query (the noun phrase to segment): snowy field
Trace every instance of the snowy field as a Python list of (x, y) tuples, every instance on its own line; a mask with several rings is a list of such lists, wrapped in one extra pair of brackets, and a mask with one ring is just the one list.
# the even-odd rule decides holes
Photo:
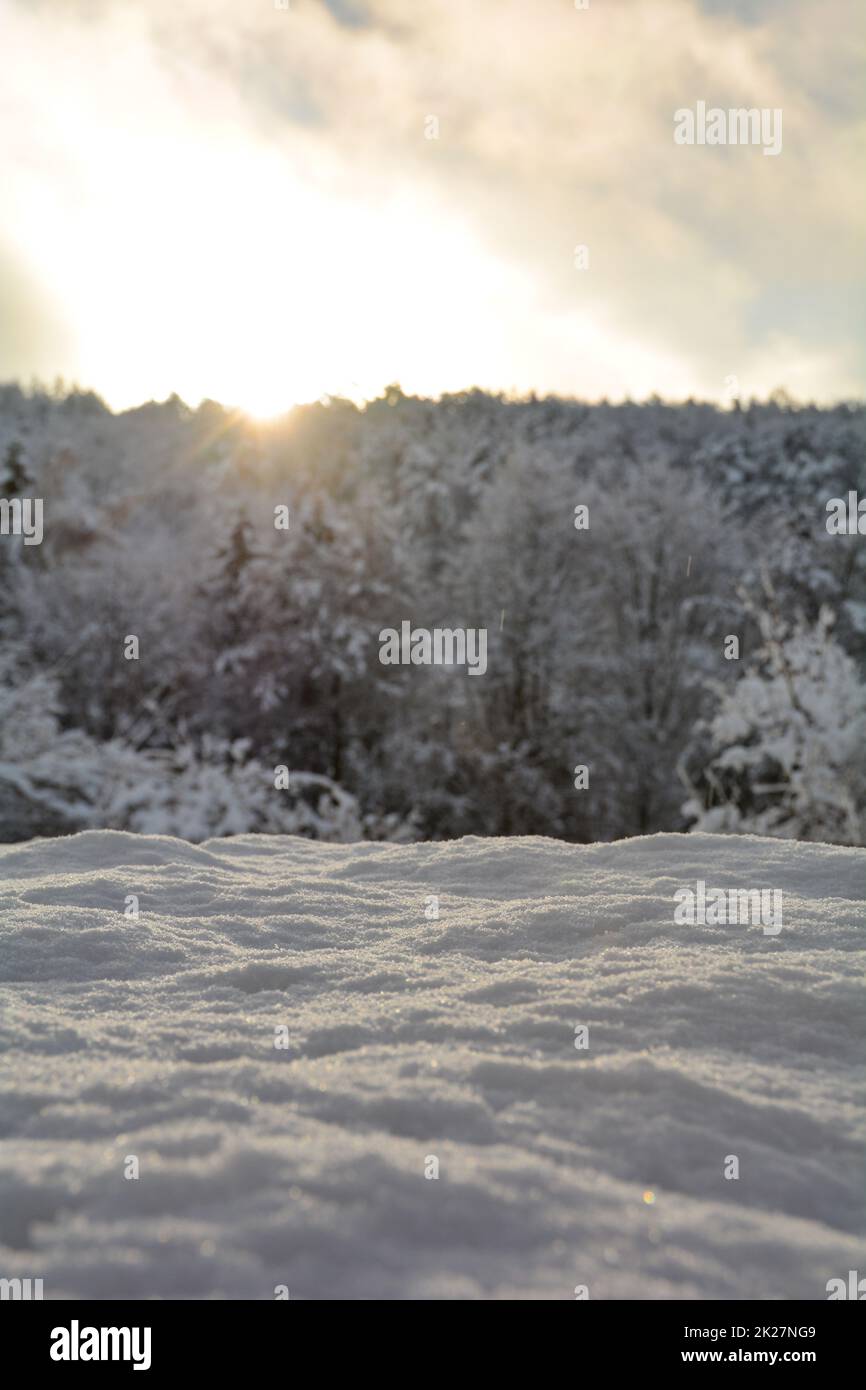
[[(826, 1280), (863, 1266), (863, 905), (866, 851), (747, 837), (663, 835), (584, 847), (543, 839), (467, 839), (429, 845), (323, 844), (292, 837), (246, 836), (194, 845), (172, 838), (97, 831), (0, 847), (2, 1082), (0, 1097), (0, 1276), (43, 1277), (46, 1298), (273, 1298), (277, 1285), (302, 1298), (573, 1298), (578, 1284), (593, 1298), (826, 1298)], [(717, 888), (778, 888), (784, 897), (784, 928), (774, 937), (757, 926), (674, 926), (674, 894), (700, 879)], [(129, 894), (139, 897), (140, 920), (123, 915)], [(589, 1049), (575, 1048), (577, 1026), (589, 1025)], [(730, 1155), (739, 1158), (739, 1180), (723, 1176)], [(124, 1177), (135, 1155), (140, 1177)]]

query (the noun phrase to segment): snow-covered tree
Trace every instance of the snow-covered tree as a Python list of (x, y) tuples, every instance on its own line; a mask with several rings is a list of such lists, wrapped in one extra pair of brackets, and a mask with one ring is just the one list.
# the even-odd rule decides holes
[(297, 834), (316, 839), (350, 841), (362, 838), (362, 826), (357, 800), (327, 777), (287, 769), (282, 775), (250, 755), (248, 742), (205, 739), (199, 749), (185, 743), (172, 750), (140, 751), (117, 738), (102, 743), (80, 730), (62, 730), (59, 723), (57, 683), (42, 672), (26, 678), (8, 656), (0, 659), (0, 839), (14, 838), (16, 828), (24, 827), (30, 835), (65, 833), (92, 827), (174, 835), (194, 841), (230, 834), (257, 833)]
[(685, 812), (696, 822), (692, 828), (707, 831), (731, 831), (846, 844), (863, 844), (866, 807), (866, 764), (862, 755), (866, 736), (866, 689), (855, 664), (833, 637), (834, 614), (824, 606), (816, 623), (783, 620), (770, 593), (770, 607), (756, 613), (763, 643), (735, 684), (718, 690), (718, 708), (699, 738), (709, 736), (709, 758), (697, 778)]

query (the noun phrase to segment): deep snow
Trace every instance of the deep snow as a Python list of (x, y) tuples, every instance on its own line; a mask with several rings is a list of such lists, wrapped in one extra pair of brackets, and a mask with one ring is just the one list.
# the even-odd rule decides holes
[[(0, 1277), (43, 1277), (46, 1297), (218, 1297), (268, 1299), (284, 1284), (294, 1298), (573, 1298), (575, 1285), (588, 1285), (590, 1298), (826, 1298), (826, 1280), (863, 1265), (863, 909), (866, 851), (747, 837), (664, 835), (584, 847), (543, 839), (469, 839), (428, 845), (325, 844), (292, 837), (247, 836), (192, 845), (178, 839), (94, 831), (0, 848), (0, 962), (2, 1026)], [(673, 926), (674, 892), (701, 879), (715, 887), (780, 888), (786, 925), (777, 937), (748, 926)], [(140, 896), (140, 921), (123, 916), (126, 894)], [(575, 1050), (575, 1025), (589, 1024), (589, 1050)], [(724, 1179), (726, 1156), (739, 1157), (740, 1180)], [(126, 1156), (138, 1156), (140, 1179), (124, 1179)], [(439, 1158), (439, 1180), (424, 1178), (427, 1156)], [(290, 1049), (273, 1047), (278, 1026), (288, 1027)], [(432, 894), (440, 895), (439, 920), (424, 915)]]

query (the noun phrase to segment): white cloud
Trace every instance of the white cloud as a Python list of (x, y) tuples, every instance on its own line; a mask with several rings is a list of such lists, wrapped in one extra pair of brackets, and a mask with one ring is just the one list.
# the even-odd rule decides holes
[[(692, 0), (658, 0), (651, 6), (601, 0), (580, 12), (564, 1), (478, 0), (409, 7), (401, 0), (368, 0), (363, 26), (342, 25), (321, 3), (297, 0), (289, 12), (226, 0), (154, 1), (145, 10), (71, 5), (8, 10), (7, 53), (13, 75), (1, 98), (4, 128), (15, 132), (2, 169), (15, 234), (58, 311), (76, 329), (78, 374), (119, 401), (175, 389), (186, 395), (314, 395), (355, 382), (372, 391), (396, 375), (410, 388), (430, 393), (471, 384), (599, 394), (721, 394), (726, 376), (736, 374), (746, 395), (784, 384), (810, 397), (859, 393), (857, 300), (862, 293), (861, 97), (849, 78), (862, 49), (850, 3), (830, 0), (816, 35), (814, 7), (798, 0), (760, 22), (703, 10)], [(784, 154), (768, 161), (759, 150), (674, 146), (673, 111), (697, 101), (783, 108)], [(576, 243), (590, 246), (590, 270), (573, 268)], [(440, 119), (439, 140), (424, 139), (425, 117)]]

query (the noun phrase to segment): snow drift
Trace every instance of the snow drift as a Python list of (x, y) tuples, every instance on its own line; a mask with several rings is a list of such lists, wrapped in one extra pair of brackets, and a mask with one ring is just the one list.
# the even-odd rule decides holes
[[(46, 1298), (272, 1298), (280, 1285), (294, 1298), (572, 1298), (579, 1284), (597, 1298), (826, 1298), (825, 1281), (862, 1266), (862, 904), (866, 851), (748, 837), (660, 835), (588, 847), (541, 839), (478, 839), (406, 845), (315, 843), (292, 837), (242, 836), (195, 845), (165, 837), (91, 831), (0, 848), (2, 1034), (0, 1276), (43, 1278)], [(720, 888), (776, 888), (784, 895), (784, 929), (773, 937), (752, 926), (674, 926), (674, 893), (701, 880)], [(730, 1155), (739, 1159), (739, 1179), (724, 1178)], [(578, 1027), (588, 1026), (588, 1049), (574, 1046)]]

